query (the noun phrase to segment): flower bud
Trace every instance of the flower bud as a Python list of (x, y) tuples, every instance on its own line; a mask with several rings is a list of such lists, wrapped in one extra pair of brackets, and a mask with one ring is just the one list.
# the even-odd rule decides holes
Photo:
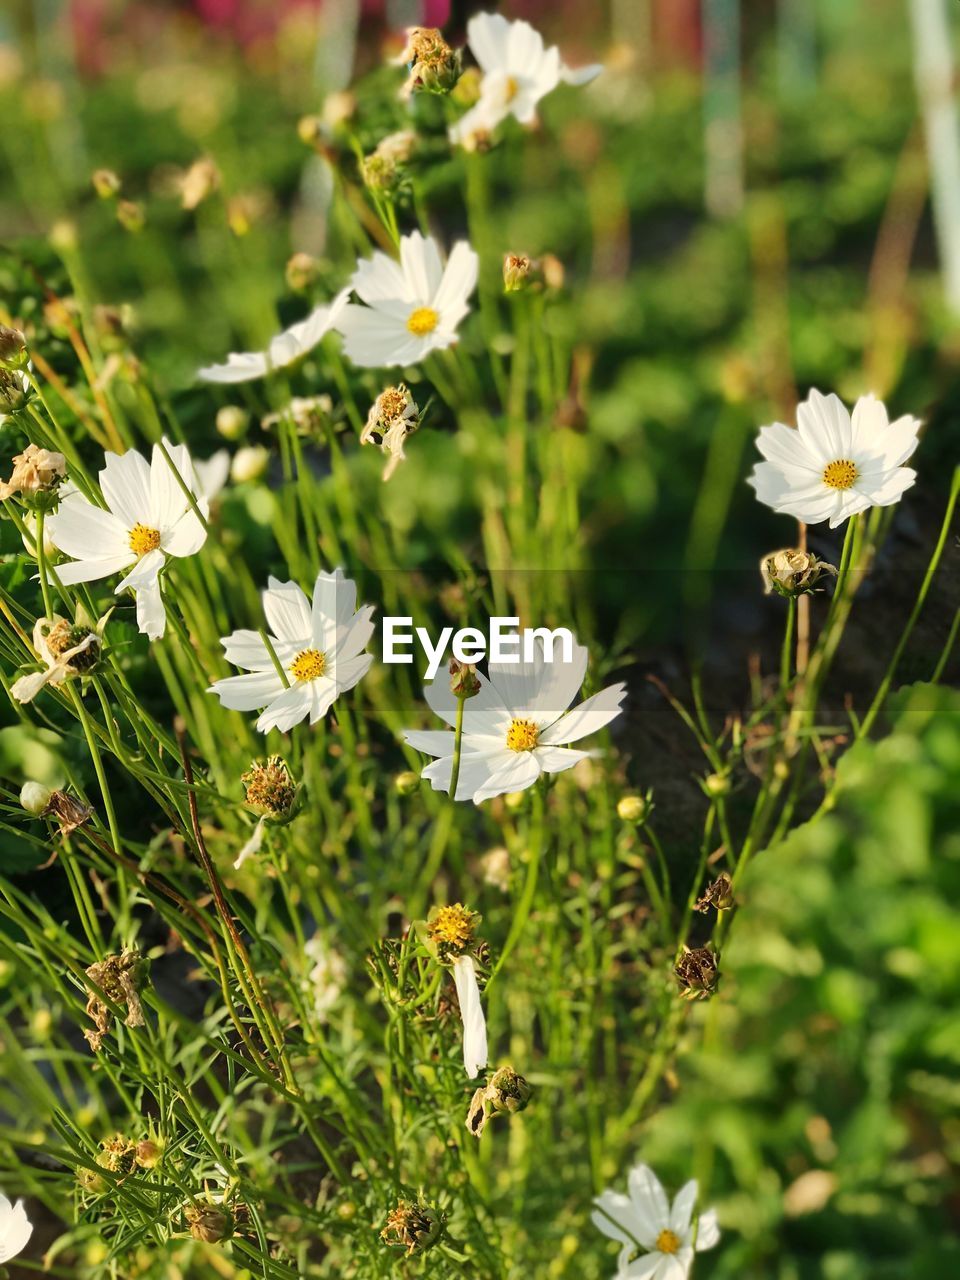
[(315, 284), (319, 276), (320, 270), (320, 263), (316, 258), (306, 252), (297, 252), (290, 257), (285, 267), (285, 276), (288, 287), (295, 292), (305, 292)]
[(475, 666), (455, 659), (451, 659), (448, 668), (451, 677), (450, 684), (451, 692), (459, 699), (471, 698), (479, 694), (481, 687)]
[(787, 548), (766, 555), (760, 562), (760, 570), (764, 585), (765, 594), (776, 593), (787, 598), (794, 598), (815, 591), (818, 583), (825, 574), (838, 575), (836, 567), (803, 550)]
[(218, 410), (216, 417), (216, 429), (221, 436), (228, 440), (234, 441), (239, 439), (245, 433), (249, 420), (249, 413), (243, 408), (236, 405), (225, 405)]
[(396, 791), (403, 796), (410, 795), (414, 793), (419, 789), (420, 781), (419, 775), (412, 771), (403, 771), (395, 777), (394, 784)]
[(220, 172), (215, 162), (208, 155), (197, 159), (181, 176), (178, 183), (182, 208), (189, 211), (194, 210), (219, 188), (221, 179)]
[(532, 268), (531, 259), (525, 255), (513, 253), (507, 253), (504, 258), (503, 265), (503, 271), (504, 291), (508, 293), (518, 291), (524, 288), (530, 276)]
[(648, 813), (648, 805), (646, 799), (638, 795), (627, 795), (621, 797), (617, 804), (617, 813), (620, 819), (626, 822), (638, 823), (644, 820)]
[(729, 794), (731, 787), (729, 776), (725, 774), (718, 773), (714, 773), (709, 775), (704, 779), (703, 786), (705, 793), (711, 797), (721, 797)]
[(26, 365), (28, 359), (25, 336), (20, 329), (0, 324), (0, 365), (13, 369), (19, 369)]
[(324, 123), (321, 117), (316, 115), (308, 115), (301, 118), (298, 123), (297, 130), (300, 140), (307, 145), (315, 145), (324, 138)]
[(136, 1144), (135, 1157), (136, 1164), (145, 1169), (152, 1169), (160, 1162), (165, 1144), (162, 1140), (142, 1139)]
[(20, 802), (25, 810), (35, 816), (42, 816), (49, 804), (53, 794), (53, 790), (35, 781), (27, 781), (21, 789)]
[(91, 183), (98, 197), (104, 200), (112, 198), (117, 195), (121, 187), (121, 180), (115, 172), (107, 168), (97, 168), (91, 176)]
[(137, 233), (143, 229), (146, 220), (144, 207), (140, 202), (125, 200), (120, 200), (117, 205), (116, 214), (118, 222), (127, 231), (131, 233)]
[(209, 1244), (216, 1244), (230, 1238), (233, 1233), (233, 1218), (226, 1206), (211, 1203), (207, 1201), (199, 1201), (186, 1207), (184, 1213), (191, 1236), (198, 1241)]
[(332, 91), (325, 99), (322, 108), (322, 122), (329, 130), (333, 131), (350, 120), (356, 112), (357, 106), (356, 96), (349, 90)]
[(231, 477), (235, 483), (253, 482), (263, 476), (267, 469), (270, 457), (269, 450), (263, 445), (244, 446), (238, 450), (231, 463)]

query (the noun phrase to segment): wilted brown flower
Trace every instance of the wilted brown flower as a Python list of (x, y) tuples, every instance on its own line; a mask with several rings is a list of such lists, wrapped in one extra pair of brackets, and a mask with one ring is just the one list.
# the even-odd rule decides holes
[(404, 1247), (408, 1255), (425, 1251), (437, 1243), (443, 1232), (444, 1217), (437, 1209), (420, 1201), (414, 1202), (401, 1198), (388, 1215), (384, 1226), (379, 1236), (387, 1245)]
[(764, 556), (760, 563), (760, 570), (764, 585), (765, 595), (774, 592), (789, 599), (815, 591), (818, 583), (826, 574), (837, 575), (836, 567), (804, 550), (785, 548)]
[(533, 266), (532, 260), (526, 255), (514, 253), (507, 253), (504, 258), (503, 265), (504, 292), (514, 292), (522, 289), (529, 279)]
[(718, 912), (730, 909), (735, 905), (735, 901), (732, 890), (732, 882), (730, 876), (726, 873), (721, 873), (707, 888), (701, 897), (697, 899), (694, 909), (704, 914), (708, 913), (711, 907), (715, 908)]
[(74, 623), (55, 614), (52, 619), (42, 618), (35, 623), (33, 634), (33, 646), (46, 665), (44, 670), (30, 673), (18, 679), (10, 688), (11, 696), (21, 703), (29, 703), (46, 684), (58, 686), (69, 677), (86, 674), (93, 670), (99, 661), (102, 644), (101, 636), (106, 617), (94, 627), (90, 626), (86, 613), (78, 613), (78, 620)]
[(234, 1232), (234, 1217), (230, 1210), (223, 1204), (214, 1203), (206, 1200), (199, 1200), (185, 1207), (184, 1214), (191, 1236), (198, 1241), (209, 1244), (217, 1244), (230, 1238)]
[(383, 480), (387, 481), (405, 458), (404, 447), (405, 440), (418, 428), (420, 411), (411, 393), (404, 383), (384, 389), (377, 398), (370, 410), (360, 437), (361, 445), (375, 443), (389, 458), (383, 474)]
[(111, 1137), (103, 1140), (99, 1144), (100, 1150), (96, 1158), (96, 1163), (107, 1171), (124, 1176), (128, 1175), (135, 1168), (135, 1144), (119, 1132)]
[(55, 819), (58, 823), (61, 835), (67, 836), (84, 824), (93, 816), (93, 809), (62, 790), (53, 791), (47, 804), (39, 816)]
[(695, 1000), (708, 998), (715, 990), (719, 975), (719, 956), (708, 947), (703, 947), (692, 949), (685, 947), (675, 966), (674, 973), (681, 987), (681, 994), (684, 999)]
[(6, 500), (16, 493), (32, 495), (54, 489), (66, 473), (66, 461), (63, 454), (45, 449), (30, 442), (23, 452), (13, 458), (13, 467), (9, 481), (0, 482), (0, 500)]
[(453, 89), (461, 75), (461, 54), (449, 46), (438, 29), (421, 27), (407, 28), (407, 43), (397, 62), (409, 66), (409, 74), (402, 91), (405, 97), (415, 92), (446, 93)]
[(497, 1114), (512, 1114), (523, 1110), (528, 1104), (532, 1090), (526, 1079), (514, 1071), (513, 1067), (508, 1066), (497, 1069), (487, 1084), (477, 1089), (471, 1101), (465, 1126), (476, 1136), (480, 1136), (488, 1119)]
[[(86, 969), (87, 976), (114, 1004), (127, 1008), (123, 1024), (130, 1028), (145, 1025), (139, 994), (146, 976), (146, 964), (137, 948), (125, 950), (122, 954), (111, 954)], [(84, 1030), (84, 1035), (93, 1050), (98, 1052), (104, 1038), (112, 1026), (113, 1014), (97, 992), (88, 990), (86, 1013), (95, 1022), (96, 1030)]]

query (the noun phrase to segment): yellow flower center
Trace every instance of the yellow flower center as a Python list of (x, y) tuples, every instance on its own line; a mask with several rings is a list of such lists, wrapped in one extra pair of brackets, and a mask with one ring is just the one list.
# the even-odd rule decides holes
[(516, 78), (512, 76), (507, 78), (505, 88), (505, 100), (508, 104), (515, 99), (519, 91), (520, 86)]
[(452, 949), (463, 951), (473, 938), (475, 930), (475, 913), (458, 903), (436, 909), (428, 925), (428, 934), (434, 942), (446, 944)]
[(538, 740), (538, 729), (534, 723), (525, 719), (513, 719), (507, 732), (506, 739), (506, 745), (511, 751), (519, 752), (531, 750), (537, 746)]
[(823, 470), (823, 481), (828, 487), (839, 490), (846, 490), (852, 487), (858, 476), (857, 466), (851, 461), (844, 458), (830, 462)]
[(137, 522), (129, 533), (129, 546), (132, 552), (140, 557), (159, 548), (160, 544), (160, 534), (158, 530), (146, 526)]
[(411, 312), (407, 322), (407, 329), (414, 335), (420, 337), (428, 335), (434, 331), (439, 321), (439, 316), (436, 310), (429, 307), (420, 307)]
[(663, 1254), (672, 1255), (676, 1254), (679, 1250), (682, 1242), (678, 1235), (669, 1229), (663, 1229), (657, 1237), (655, 1246), (656, 1250)]
[(307, 649), (297, 654), (291, 666), (290, 671), (298, 682), (307, 682), (320, 678), (324, 674), (326, 663), (325, 653), (315, 649)]

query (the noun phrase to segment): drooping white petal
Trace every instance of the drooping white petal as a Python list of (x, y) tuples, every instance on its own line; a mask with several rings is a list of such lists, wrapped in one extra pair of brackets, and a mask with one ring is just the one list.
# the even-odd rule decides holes
[(453, 966), (453, 973), (463, 1025), (463, 1054), (464, 1066), (468, 1077), (473, 1078), (487, 1065), (488, 1055), (486, 1024), (481, 1002), (474, 961), (468, 954), (457, 958)]
[(245, 862), (257, 854), (262, 846), (266, 829), (266, 816), (261, 816), (250, 837), (241, 849), (233, 865), (235, 869), (240, 870)]
[(224, 363), (202, 367), (196, 372), (198, 380), (211, 383), (232, 384), (256, 379), (266, 376), (269, 367), (265, 353), (247, 352), (243, 353), (231, 352)]
[(603, 64), (589, 64), (576, 68), (571, 68), (563, 63), (560, 73), (563, 82), (573, 86), (584, 86), (592, 82), (603, 70)]
[(156, 583), (158, 575), (165, 561), (164, 553), (157, 548), (141, 557), (126, 576), (122, 578), (115, 589), (116, 594), (127, 588), (135, 590), (141, 590)]
[(326, 334), (335, 327), (350, 291), (345, 288), (331, 302), (317, 307), (306, 317), (275, 336), (270, 342), (266, 352), (229, 353), (226, 363), (207, 366), (198, 370), (197, 377), (203, 381), (228, 384), (251, 380), (263, 377), (273, 370), (284, 367), (298, 359), (316, 346)]
[(161, 639), (165, 632), (166, 615), (158, 578), (155, 576), (136, 589), (136, 611), (139, 631), (153, 640)]

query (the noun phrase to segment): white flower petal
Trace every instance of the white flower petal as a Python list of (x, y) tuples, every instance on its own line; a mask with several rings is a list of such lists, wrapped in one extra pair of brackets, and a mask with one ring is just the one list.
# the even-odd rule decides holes
[(553, 774), (563, 772), (574, 766), (582, 760), (588, 758), (590, 753), (585, 751), (571, 750), (562, 747), (550, 746), (538, 747), (534, 750), (543, 773)]
[(603, 64), (590, 64), (577, 68), (571, 68), (563, 64), (560, 71), (561, 79), (567, 84), (574, 86), (583, 86), (593, 81), (604, 69)]
[(802, 439), (813, 459), (820, 461), (823, 465), (835, 459), (848, 459), (853, 451), (852, 426), (850, 415), (842, 401), (833, 393), (824, 395), (812, 388), (807, 401), (799, 405), (797, 411), (798, 429)]
[(266, 828), (266, 816), (261, 816), (250, 837), (241, 849), (233, 865), (235, 869), (240, 870), (245, 862), (257, 854), (262, 846)]
[(130, 450), (122, 455), (106, 451), (104, 465), (99, 475), (100, 486), (109, 508), (118, 518), (128, 532), (137, 522), (150, 525), (153, 515), (153, 506), (151, 500), (151, 471), (149, 463), (142, 455), (134, 450)]
[(528, 751), (518, 752), (510, 751), (506, 753), (513, 758), (505, 760), (473, 794), (474, 803), (479, 804), (484, 800), (500, 795), (524, 790), (535, 783), (541, 774), (541, 766), (536, 751)]
[(468, 1077), (473, 1078), (488, 1064), (488, 1050), (486, 1026), (473, 959), (468, 954), (457, 958), (453, 966), (453, 973), (463, 1025), (463, 1052), (464, 1066)]
[(638, 1245), (643, 1245), (639, 1232), (644, 1231), (644, 1224), (637, 1220), (632, 1202), (629, 1197), (621, 1193), (608, 1189), (592, 1201), (598, 1208), (591, 1216), (594, 1225), (606, 1236), (635, 1250)]
[(178, 479), (178, 475), (191, 493), (196, 493), (198, 485), (189, 451), (185, 445), (175, 445), (164, 437), (162, 444), (154, 444), (150, 468), (150, 492), (151, 502), (149, 519), (142, 515), (138, 518), (141, 522), (164, 532), (172, 528), (186, 511), (191, 510), (191, 504)]
[(345, 660), (336, 660), (331, 671), (331, 675), (335, 682), (337, 694), (348, 691), (354, 687), (366, 674), (373, 661), (373, 654), (364, 653)]
[(711, 1249), (719, 1242), (720, 1236), (716, 1210), (710, 1209), (699, 1216), (695, 1249), (699, 1252)]
[(136, 590), (136, 611), (139, 631), (153, 640), (161, 639), (165, 632), (166, 616), (158, 579), (155, 575), (152, 580), (148, 580)]
[(400, 247), (400, 262), (407, 288), (405, 296), (412, 298), (419, 304), (425, 306), (433, 305), (444, 275), (444, 269), (436, 242), (432, 237), (426, 238), (417, 230), (401, 238)]
[(630, 1170), (628, 1176), (628, 1192), (644, 1233), (640, 1240), (646, 1248), (652, 1248), (660, 1231), (669, 1226), (669, 1205), (666, 1194), (658, 1178), (650, 1167), (641, 1163)]
[(486, 72), (493, 71), (507, 65), (507, 53), (511, 27), (510, 22), (500, 14), (490, 13), (478, 13), (471, 18), (467, 26), (467, 37), (470, 48), (481, 69)]
[(242, 353), (230, 352), (225, 363), (201, 367), (197, 372), (197, 378), (202, 381), (223, 384), (232, 384), (264, 377), (269, 370), (266, 354), (249, 352)]
[(675, 1196), (670, 1214), (669, 1229), (682, 1238), (686, 1238), (689, 1232), (693, 1210), (696, 1203), (699, 1188), (697, 1180), (693, 1179), (687, 1182)]
[(617, 1280), (660, 1280), (660, 1271), (665, 1255), (655, 1252), (643, 1255), (626, 1264), (618, 1275)]
[(199, 493), (210, 502), (216, 498), (226, 485), (229, 476), (231, 461), (228, 449), (217, 450), (209, 459), (193, 461), (198, 483)]
[(127, 588), (138, 590), (151, 587), (157, 580), (158, 575), (165, 562), (164, 553), (157, 548), (141, 557), (126, 576), (121, 580), (115, 589), (116, 594)]
[(136, 556), (131, 552), (106, 558), (80, 560), (56, 566), (56, 574), (63, 585), (74, 585), (100, 579), (114, 575), (136, 562)]
[(404, 742), (416, 750), (435, 757), (446, 756), (451, 756), (454, 748), (456, 734), (451, 731), (442, 730), (416, 731), (409, 730), (403, 733)]
[(266, 734), (270, 729), (275, 728), (283, 732), (287, 731), (310, 714), (312, 703), (309, 682), (296, 684), (286, 689), (269, 703), (257, 721), (256, 726), (259, 732)]
[(57, 511), (46, 519), (45, 528), (55, 546), (63, 553), (79, 560), (109, 560), (125, 555), (132, 561), (134, 555), (129, 546), (129, 527), (112, 513), (94, 505), (77, 492), (62, 501)]
[[(184, 558), (196, 553), (205, 544), (207, 532), (203, 524), (192, 509), (188, 509), (170, 529), (165, 532), (161, 544), (164, 551), (177, 558)], [(201, 508), (206, 505), (206, 498), (202, 503)]]
[(11, 1205), (9, 1199), (0, 1192), (0, 1264), (5, 1264), (21, 1253), (31, 1238), (33, 1227), (29, 1220), (22, 1200), (18, 1200), (15, 1205)]
[[(470, 800), (489, 778), (493, 769), (502, 761), (488, 755), (462, 752), (455, 800), (460, 801)], [(449, 793), (452, 776), (453, 755), (436, 760), (422, 770), (421, 777), (431, 782), (432, 789)]]
[(238, 676), (226, 677), (214, 682), (206, 691), (216, 693), (224, 707), (233, 710), (247, 712), (260, 709), (266, 706), (282, 693), (285, 688), (277, 672), (272, 667), (268, 670), (260, 671)]
[(312, 646), (313, 628), (310, 603), (302, 589), (293, 581), (282, 582), (270, 576), (268, 580), (268, 589), (261, 594), (265, 616), (273, 633), (284, 641), (300, 644), (305, 648)]
[(619, 683), (605, 689), (589, 698), (558, 720), (542, 733), (540, 739), (544, 745), (563, 744), (576, 741), (601, 729), (619, 715), (626, 692), (626, 684)]

